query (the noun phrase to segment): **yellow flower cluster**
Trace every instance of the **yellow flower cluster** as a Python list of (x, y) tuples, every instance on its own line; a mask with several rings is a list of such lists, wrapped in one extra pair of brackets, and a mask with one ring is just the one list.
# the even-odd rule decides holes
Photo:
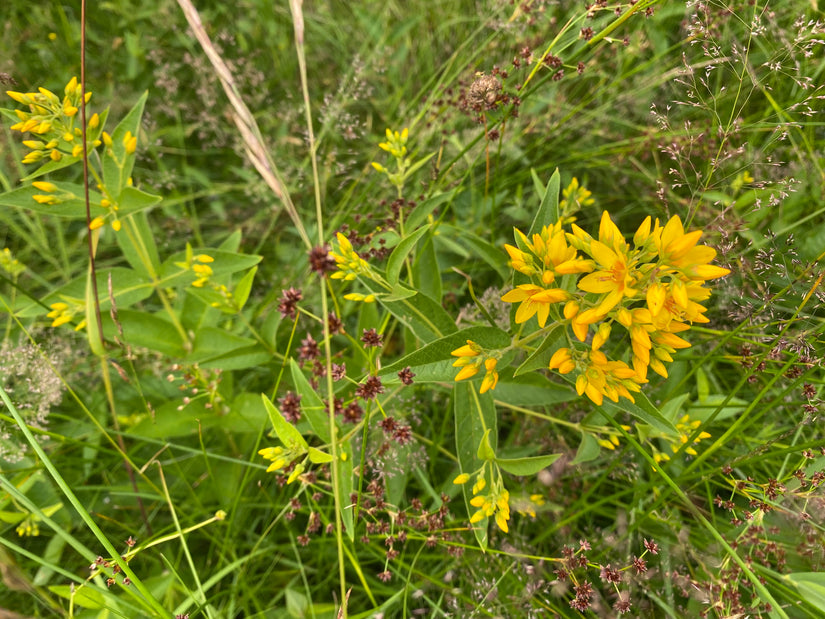
[[(41, 87), (38, 92), (25, 93), (7, 91), (7, 95), (19, 103), (29, 106), (29, 112), (14, 110), (20, 122), (11, 126), (12, 130), (34, 134), (38, 139), (24, 140), (23, 144), (32, 150), (22, 159), (24, 164), (38, 162), (42, 160), (60, 161), (65, 154), (74, 157), (82, 156), (83, 149), (82, 143), (78, 143), (82, 135), (81, 128), (74, 126), (81, 100), (81, 86), (74, 76), (64, 88), (64, 96), (62, 100), (52, 92)], [(94, 113), (88, 121), (88, 128), (93, 129), (100, 125), (100, 116)], [(87, 104), (91, 96), (91, 92), (85, 92), (85, 99)], [(98, 139), (89, 145), (89, 149), (100, 144)]]
[[(51, 327), (58, 327), (71, 322), (76, 314), (81, 313), (85, 313), (85, 308), (83, 304), (79, 302), (74, 302), (71, 304), (62, 301), (53, 303), (49, 307), (53, 310), (46, 315), (53, 320)], [(82, 330), (86, 325), (86, 321), (84, 317), (75, 328), (76, 332)]]
[[(486, 476), (487, 462), (475, 475), (475, 482), (472, 488), (473, 497), (470, 501), (470, 505), (479, 509), (470, 517), (470, 523), (475, 524), (486, 518), (493, 516), (498, 527), (505, 533), (509, 532), (508, 522), (510, 518), (510, 493), (504, 486), (500, 475), (494, 468), (493, 473), (494, 482), (488, 487)], [(470, 481), (471, 475), (464, 473), (455, 478), (453, 483), (459, 485)], [(488, 489), (485, 494), (481, 491)]]
[[(675, 438), (664, 434), (662, 434), (658, 437), (670, 443), (673, 454), (677, 452), (681, 446), (687, 444), (690, 436), (698, 429), (701, 424), (700, 420), (691, 420), (688, 414), (684, 414), (676, 424), (676, 428), (679, 432), (679, 436)], [(693, 446), (702, 440), (712, 437), (708, 432), (702, 431), (696, 436), (691, 445), (687, 446), (684, 450), (687, 454), (694, 455), (698, 455)], [(653, 458), (658, 463), (671, 460), (669, 454), (660, 451), (654, 448)]]
[(192, 247), (187, 243), (186, 250), (186, 259), (182, 262), (176, 262), (175, 265), (182, 269), (192, 271), (197, 278), (192, 282), (192, 286), (200, 288), (204, 287), (209, 281), (213, 273), (213, 269), (209, 264), (214, 262), (214, 258), (206, 254), (193, 255)]
[[(390, 130), (388, 127), (385, 132), (387, 140), (386, 142), (379, 143), (379, 147), (383, 150), (389, 153), (398, 160), (403, 160), (407, 153), (406, 145), (408, 140), (409, 131), (406, 127), (400, 132)], [(386, 172), (385, 167), (374, 161), (372, 165), (378, 172)]]
[[(263, 448), (257, 453), (272, 462), (267, 468), (266, 472), (271, 472), (279, 470), (287, 466), (298, 457), (302, 455), (302, 452), (291, 451), (279, 446)], [(296, 480), (303, 472), (305, 468), (303, 463), (297, 463), (286, 480), (289, 485)]]
[(483, 379), (479, 390), (482, 394), (490, 390), (495, 388), (499, 378), (496, 368), (498, 360), (496, 356), (485, 354), (484, 349), (470, 339), (465, 345), (451, 352), (450, 354), (459, 358), (452, 365), (461, 369), (455, 378), (456, 382), (475, 376), (483, 366), (485, 370), (485, 375)]
[(356, 279), (358, 275), (369, 273), (369, 266), (367, 262), (360, 257), (353, 247), (350, 241), (340, 232), (336, 236), (338, 243), (340, 253), (330, 252), (330, 254), (336, 263), (339, 270), (331, 274), (330, 279), (343, 279), (346, 281), (351, 281)]
[[(519, 284), (501, 297), (504, 302), (518, 304), (514, 321), (521, 325), (536, 316), (539, 327), (544, 328), (552, 318), (553, 327), (559, 324), (569, 327), (568, 346), (555, 350), (548, 367), (564, 374), (576, 372), (576, 390), (598, 404), (606, 397), (616, 403), (621, 396), (633, 402), (633, 395), (647, 379), (648, 369), (667, 377), (665, 365), (676, 351), (691, 345), (678, 334), (688, 330), (691, 324), (708, 322), (702, 302), (711, 295), (703, 283), (729, 274), (727, 269), (710, 264), (717, 252), (710, 247), (698, 244), (702, 230), (686, 232), (679, 217), (675, 216), (663, 225), (647, 217), (638, 228), (630, 245), (605, 211), (601, 219), (598, 238), (594, 238), (573, 223), (569, 233), (563, 229), (565, 217), (529, 237), (515, 229), (516, 245), (505, 245), (513, 269), (529, 278), (529, 283)], [(479, 371), (484, 360), (481, 347), (470, 342), (451, 354), (461, 358), (453, 365), (462, 368), (455, 380), (467, 379)], [(631, 353), (629, 362), (609, 358), (601, 349), (616, 331), (617, 326), (629, 334)], [(587, 200), (590, 192), (572, 183), (565, 196), (572, 200)], [(484, 391), (495, 387), (497, 375), (482, 383)], [(575, 340), (586, 343), (586, 347), (574, 344)], [(497, 358), (488, 352), (486, 358)]]
[[(339, 252), (330, 251), (329, 254), (335, 262), (338, 270), (330, 275), (330, 279), (342, 279), (346, 281), (353, 281), (360, 275), (364, 275), (373, 280), (378, 280), (369, 265), (354, 249), (349, 239), (339, 232), (336, 236), (339, 248)], [(368, 303), (376, 302), (376, 298), (374, 294), (349, 293), (343, 296), (346, 300)]]
[(4, 248), (0, 253), (0, 267), (15, 279), (23, 272), (25, 271), (26, 267), (16, 259), (8, 248)]

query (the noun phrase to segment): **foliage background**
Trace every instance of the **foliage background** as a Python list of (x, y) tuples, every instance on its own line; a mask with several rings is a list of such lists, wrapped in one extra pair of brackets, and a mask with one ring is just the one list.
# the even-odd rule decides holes
[[(665, 470), (676, 489), (654, 471), (630, 436), (588, 462), (573, 463), (583, 437), (576, 425), (593, 419), (594, 406), (559, 388), (497, 390), (499, 446), (519, 454), (563, 454), (551, 468), (511, 482), (537, 516), (515, 517), (509, 536), (491, 529), (490, 549), (481, 554), (456, 485), (454, 391), (448, 382), (390, 391), (384, 411), (410, 427), (414, 439), (376, 454), (360, 492), (377, 479), (401, 503), (388, 505), (374, 495), (353, 541), (324, 529), (335, 517), (329, 493), (279, 483), (255, 451), (274, 441), (260, 395), (299, 389), (286, 358), (298, 358), (307, 334), (321, 342), (320, 325), (305, 314), (292, 322), (277, 311), (283, 289), (301, 288), (305, 310), (321, 316), (320, 288), (295, 228), (247, 158), (221, 85), (175, 3), (159, 0), (139, 4), (118, 0), (92, 7), (87, 20), (87, 81), (97, 103), (121, 119), (148, 90), (133, 178), (141, 188), (164, 198), (147, 216), (161, 255), (181, 253), (186, 243), (262, 257), (243, 316), (210, 316), (217, 330), (249, 339), (249, 324), (276, 353), (256, 362), (180, 359), (138, 344), (111, 353), (126, 374), (113, 377), (119, 422), (129, 458), (141, 474), (135, 487), (122, 463), (98, 365), (82, 333), (48, 327), (45, 311), (16, 320), (6, 312), (1, 375), (17, 406), (44, 414), (28, 423), (48, 430), (42, 445), (74, 494), (119, 553), (131, 535), (142, 549), (130, 563), (158, 604), (146, 606), (118, 583), (106, 592), (105, 577), (88, 582), (95, 599), (72, 599), (67, 583), (87, 578), (88, 556), (108, 555), (50, 477), (8, 414), (2, 427), (5, 456), (22, 455), (3, 462), (2, 512), (23, 514), (64, 502), (38, 536), (17, 538), (15, 521), (3, 524), (1, 607), (25, 616), (88, 616), (158, 614), (225, 617), (334, 616), (343, 582), (336, 567), (342, 554), (352, 616), (577, 616), (569, 602), (586, 582), (594, 588), (591, 613), (609, 617), (626, 592), (636, 616), (724, 616), (746, 611), (759, 616), (816, 616), (825, 605), (822, 577), (821, 413), (823, 320), (822, 253), (825, 246), (822, 15), (815, 2), (651, 2), (637, 8), (594, 5), (592, 19), (581, 6), (549, 2), (408, 2), (314, 3), (304, 7), (306, 64), (321, 180), (313, 183), (291, 11), (287, 2), (197, 3), (201, 19), (237, 82), (311, 238), (316, 239), (315, 190), (320, 192), (327, 240), (343, 227), (369, 240), (362, 250), (397, 241), (396, 190), (372, 169), (385, 128), (408, 128), (416, 156), (436, 155), (407, 184), (404, 197), (417, 203), (447, 193), (434, 215), (440, 227), (425, 255), (437, 273), (427, 289), (464, 328), (479, 321), (465, 278), (494, 315), (508, 317), (497, 298), (510, 279), (503, 247), (514, 226), (528, 227), (541, 198), (531, 172), (545, 184), (558, 167), (563, 188), (576, 176), (597, 201), (579, 214), (578, 224), (591, 231), (605, 209), (623, 230), (632, 231), (647, 214), (664, 220), (675, 213), (721, 251), (717, 261), (734, 273), (715, 285), (710, 326), (692, 329), (694, 348), (681, 355), (669, 379), (651, 383), (647, 394), (660, 409), (708, 420), (712, 437), (696, 459), (678, 454)], [(43, 86), (57, 92), (80, 69), (78, 3), (12, 3), (3, 6), (0, 66), (24, 93)], [(87, 273), (85, 225), (3, 207), (0, 240), (25, 267), (16, 293), (8, 273), (0, 288), (6, 302), (24, 293), (38, 299)], [(383, 366), (412, 351), (409, 333), (374, 306), (339, 302), (347, 335), (335, 335), (335, 350), (355, 378), (377, 362), (358, 342), (364, 327), (384, 330)], [(497, 66), (504, 92), (520, 98), (517, 118), (492, 110), (484, 127), (465, 101), (478, 72), (492, 74)], [(1, 134), (0, 188), (9, 192), (24, 174), (22, 145), (5, 123)], [(110, 229), (98, 253), (99, 269), (124, 265)], [(725, 542), (766, 585), (772, 604), (731, 559)], [(550, 53), (563, 59), (561, 80), (551, 59), (519, 90), (558, 33)], [(558, 578), (583, 539), (589, 547), (585, 564)], [(647, 539), (658, 543), (658, 554), (646, 554), (647, 571), (633, 569)], [(384, 444), (383, 429), (365, 423), (367, 441)], [(604, 574), (607, 565), (625, 569), (618, 588)], [(151, 314), (158, 303), (149, 299), (134, 309)]]

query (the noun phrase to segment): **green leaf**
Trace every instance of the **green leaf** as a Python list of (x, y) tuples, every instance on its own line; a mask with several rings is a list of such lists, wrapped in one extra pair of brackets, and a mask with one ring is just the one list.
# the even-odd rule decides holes
[(580, 464), (594, 460), (599, 456), (600, 450), (601, 448), (596, 439), (593, 435), (585, 431), (581, 431), (581, 441), (575, 457), (571, 463), (572, 464)]
[(480, 460), (496, 460), (496, 454), (490, 442), (489, 437), (491, 430), (488, 428), (485, 432), (479, 444), (477, 452), (477, 458)]
[(191, 363), (198, 363), (222, 357), (234, 351), (256, 344), (255, 340), (230, 333), (224, 329), (212, 327), (204, 327), (196, 332), (191, 353), (187, 357), (187, 361)]
[(245, 305), (248, 299), (257, 270), (257, 266), (246, 273), (237, 284), (233, 292), (233, 299), (240, 312)]
[(709, 384), (707, 376), (701, 367), (696, 370), (697, 395), (699, 403), (703, 403), (706, 400), (710, 392)]
[(217, 425), (217, 416), (214, 410), (205, 408), (208, 401), (205, 397), (200, 397), (183, 406), (180, 400), (172, 400), (158, 407), (153, 416), (146, 415), (135, 425), (127, 429), (130, 435), (150, 438), (167, 439), (178, 436), (190, 435), (202, 429)]
[[(100, 307), (107, 316), (111, 304), (109, 294), (109, 276), (112, 281), (112, 290), (118, 310), (125, 308), (151, 296), (155, 290), (151, 284), (145, 280), (143, 276), (128, 268), (117, 267), (110, 269), (98, 270), (96, 275)], [(46, 295), (40, 303), (30, 304), (20, 310), (17, 315), (24, 317), (38, 316), (46, 312), (46, 308), (53, 303), (66, 299), (85, 302), (87, 294), (87, 275), (83, 275)]]
[(308, 444), (299, 431), (291, 423), (286, 420), (280, 412), (265, 394), (262, 394), (262, 399), (268, 414), (274, 430), (280, 441), (291, 451), (303, 453), (308, 450)]
[[(389, 300), (377, 296), (378, 302), (403, 324), (407, 327), (421, 340), (429, 342), (454, 332), (457, 330), (454, 320), (439, 303), (422, 294), (417, 294), (412, 297), (399, 300)], [(364, 285), (371, 293), (378, 295), (385, 291), (376, 284), (365, 279), (361, 279)]]
[(451, 366), (456, 357), (451, 356), (451, 352), (466, 344), (466, 340), (471, 340), (483, 347), (489, 349), (497, 349), (507, 347), (511, 342), (510, 336), (499, 328), (484, 326), (474, 326), (436, 340), (409, 354), (398, 361), (383, 368), (378, 372), (385, 384), (392, 384), (401, 381), (396, 377), (397, 372), (409, 366), (416, 375), (414, 381), (419, 382), (435, 382), (452, 381), (459, 370)]
[(530, 239), (534, 233), (539, 233), (543, 226), (549, 226), (555, 223), (559, 218), (559, 209), (560, 175), (558, 169), (556, 169), (550, 179), (545, 191), (539, 208), (532, 223), (527, 235)]
[(536, 169), (531, 168), (530, 170), (531, 178), (533, 182), (535, 192), (539, 195), (544, 196), (546, 192), (546, 186), (541, 180), (535, 170)]
[[(97, 319), (98, 306), (95, 300), (95, 289), (93, 286), (92, 270), (90, 266), (87, 272), (87, 280), (85, 292), (85, 311), (86, 333), (88, 343), (92, 353), (100, 357), (105, 356), (102, 329), (102, 320), (100, 325)], [(98, 288), (98, 295), (100, 291)]]
[(316, 464), (321, 464), (331, 462), (333, 458), (330, 454), (310, 446), (308, 447), (309, 457), (310, 461)]
[[(478, 447), (484, 438), (485, 433), (489, 432), (490, 446), (495, 453), (497, 438), (497, 415), (490, 392), (478, 394), (471, 384), (459, 383), (453, 388), (453, 393), (456, 439), (456, 450), (461, 472), (471, 474), (480, 468), (483, 462), (477, 456)], [(488, 545), (487, 519), (484, 519), (473, 529), (480, 548), (486, 552)], [(462, 487), (468, 516), (477, 510), (469, 503), (473, 497), (470, 485), (465, 483)]]
[[(497, 247), (475, 234), (464, 228), (443, 224), (439, 229), (442, 233), (434, 237), (439, 241), (445, 241), (451, 237), (470, 248), (470, 255), (474, 258), (480, 258), (498, 274), (502, 281), (507, 280), (511, 272), (506, 263), (506, 258), (507, 254), (502, 249)], [(448, 232), (450, 236), (445, 236), (443, 232)]]
[(402, 284), (396, 283), (390, 293), (384, 294), (377, 297), (383, 302), (392, 302), (401, 301), (405, 299), (409, 299), (419, 293), (417, 291), (406, 287)]
[(352, 543), (355, 538), (355, 527), (353, 523), (353, 507), (350, 503), (350, 497), (353, 492), (353, 465), (354, 467), (352, 444), (348, 441), (339, 444), (338, 483), (339, 492), (342, 499), (341, 512), (341, 519), (347, 535)]
[(123, 216), (142, 211), (147, 209), (157, 204), (162, 200), (161, 196), (148, 193), (131, 186), (126, 186), (121, 192), (117, 199), (117, 203), (119, 207), (118, 213)]
[(30, 515), (24, 512), (18, 512), (0, 511), (0, 521), (10, 524), (14, 525), (18, 524)]
[(825, 608), (825, 573), (821, 572), (798, 572), (783, 575), (782, 578), (790, 583), (797, 588), (800, 597), (819, 609)]
[(307, 418), (313, 430), (323, 443), (329, 443), (331, 439), (328, 410), (323, 401), (317, 393), (311, 386), (299, 366), (294, 359), (290, 359), (290, 368), (293, 384), (297, 392), (301, 397), (301, 411)]
[(300, 592), (290, 587), (285, 589), (286, 609), (289, 617), (293, 619), (302, 619), (307, 616), (308, 604), (308, 600), (306, 596)]
[(415, 281), (419, 291), (437, 302), (441, 302), (442, 298), (442, 283), (441, 272), (435, 247), (433, 236), (430, 236), (424, 241), (423, 246), (417, 254), (414, 271), (415, 273)]
[(124, 218), (124, 227), (131, 228), (132, 235), (127, 230), (123, 230), (115, 235), (118, 244), (124, 256), (134, 270), (150, 281), (156, 277), (160, 267), (160, 261), (158, 251), (153, 232), (149, 226), (146, 211), (137, 211)]
[(622, 410), (627, 412), (637, 418), (670, 436), (678, 437), (679, 433), (672, 422), (668, 419), (654, 406), (643, 392), (634, 394), (635, 404), (624, 398), (620, 398), (617, 404), (606, 401), (601, 405), (611, 417), (615, 416), (615, 410)]
[[(146, 348), (173, 357), (182, 358), (185, 353), (184, 342), (180, 333), (168, 319), (159, 315), (127, 309), (118, 311), (118, 321), (123, 332), (123, 338), (127, 344), (136, 347)], [(104, 330), (108, 338), (112, 338), (116, 333), (114, 325), (109, 322)]]
[(127, 154), (123, 141), (128, 131), (136, 137), (139, 133), (140, 122), (148, 94), (146, 90), (129, 112), (121, 121), (111, 134), (112, 142), (111, 148), (112, 154), (106, 152), (102, 159), (104, 184), (113, 195), (119, 195), (128, 185), (128, 180), (131, 175), (135, 160), (135, 153)]
[(518, 377), (508, 376), (505, 370), (501, 370), (499, 381), (493, 393), (494, 399), (516, 406), (547, 406), (577, 399), (579, 395), (566, 383), (557, 383), (539, 373), (535, 373), (524, 375)]
[(545, 468), (553, 464), (563, 454), (553, 454), (549, 455), (508, 459), (496, 458), (496, 463), (504, 470), (514, 475), (521, 476), (530, 476), (534, 475)]
[(514, 376), (518, 376), (539, 369), (547, 369), (551, 357), (560, 346), (556, 345), (564, 334), (564, 330), (557, 327), (561, 325), (554, 325), (552, 331), (551, 329), (536, 350), (515, 370)]
[(200, 367), (207, 369), (212, 368), (218, 368), (226, 371), (233, 370), (243, 369), (262, 366), (271, 361), (273, 355), (263, 347), (257, 343), (246, 347), (238, 348), (213, 358), (203, 361), (199, 363)]
[(408, 229), (415, 229), (425, 222), (430, 214), (440, 205), (453, 199), (457, 190), (447, 193), (441, 193), (426, 199), (418, 204), (406, 220), (405, 224)]
[(90, 609), (102, 609), (106, 604), (104, 596), (102, 593), (92, 588), (88, 583), (82, 586), (62, 585), (53, 585), (48, 587), (49, 591), (60, 597), (68, 600), (72, 600), (75, 605)]
[(428, 224), (419, 228), (401, 240), (389, 256), (386, 269), (386, 278), (390, 285), (394, 287), (398, 282), (403, 265), (409, 254), (424, 234), (431, 228)]

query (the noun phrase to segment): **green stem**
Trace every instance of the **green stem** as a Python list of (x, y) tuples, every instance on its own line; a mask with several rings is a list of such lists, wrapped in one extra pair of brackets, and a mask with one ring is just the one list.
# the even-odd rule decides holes
[[(343, 502), (340, 485), (339, 440), (335, 416), (334, 393), (332, 370), (331, 338), (329, 329), (327, 292), (324, 279), (320, 278), (322, 317), (326, 371), (326, 393), (327, 393), (332, 462), (331, 467), (332, 476), (331, 480), (334, 500), (336, 537), (340, 594), (341, 598), (338, 616), (342, 619), (347, 619), (347, 590), (342, 516)], [(304, 43), (304, 22), (301, 4), (301, 0), (290, 0), (290, 9), (293, 21), (296, 53), (298, 61), (312, 168), (319, 245), (323, 246), (325, 239), (316, 146), (312, 120), (311, 104), (309, 96)]]

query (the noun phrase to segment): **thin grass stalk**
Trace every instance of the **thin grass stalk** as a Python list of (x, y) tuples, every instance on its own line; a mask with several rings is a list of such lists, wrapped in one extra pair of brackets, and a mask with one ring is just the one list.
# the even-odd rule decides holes
[[(343, 540), (343, 526), (341, 514), (343, 507), (339, 481), (341, 473), (339, 463), (339, 442), (335, 417), (334, 390), (332, 374), (332, 356), (328, 316), (328, 304), (325, 274), (319, 274), (322, 311), (321, 321), (323, 328), (326, 371), (326, 389), (328, 404), (332, 462), (331, 467), (335, 517), (336, 537), (341, 604), (338, 615), (346, 619), (348, 598)], [(290, 9), (293, 20), (296, 52), (299, 67), (313, 177), (317, 229), (319, 246), (323, 247), (325, 242), (322, 205), (311, 106), (309, 95), (304, 42), (304, 22), (301, 4), (301, 0), (290, 0)]]
[(197, 10), (189, 0), (177, 0), (196, 38), (210, 61), (234, 111), (233, 118), (243, 140), (246, 153), (253, 165), (276, 196), (282, 203), (306, 247), (311, 248), (312, 244), (283, 180), (277, 168), (264, 145), (257, 122), (240, 95), (231, 72), (216, 50), (204, 28)]

